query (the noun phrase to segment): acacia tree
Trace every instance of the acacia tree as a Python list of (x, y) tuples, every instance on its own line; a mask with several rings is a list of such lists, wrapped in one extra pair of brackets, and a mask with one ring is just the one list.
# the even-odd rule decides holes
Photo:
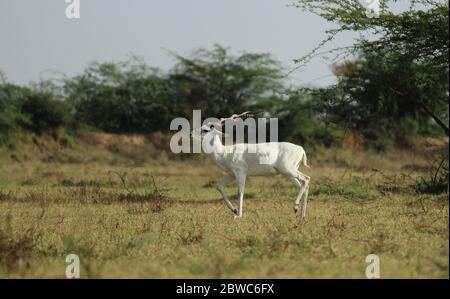
[[(314, 57), (322, 54), (336, 52), (337, 56), (349, 54), (358, 56), (367, 57), (371, 64), (366, 64), (366, 72), (354, 72), (340, 77), (339, 83), (325, 91), (329, 94), (331, 89), (339, 95), (334, 107), (344, 104), (355, 102), (361, 105), (368, 96), (374, 96), (371, 101), (377, 101), (377, 106), (391, 107), (396, 106), (399, 110), (410, 111), (409, 115), (420, 113), (432, 118), (444, 131), (448, 137), (449, 133), (448, 121), (449, 37), (448, 1), (410, 0), (410, 9), (401, 13), (395, 13), (389, 10), (396, 0), (380, 0), (381, 12), (378, 17), (368, 17), (366, 7), (358, 0), (299, 0), (295, 6), (321, 16), (325, 20), (335, 23), (337, 27), (326, 32), (327, 36), (320, 44), (309, 53), (296, 61), (300, 68)], [(344, 48), (339, 48), (323, 51), (324, 46), (344, 31), (351, 31), (364, 34), (354, 45)], [(386, 76), (384, 82), (378, 82), (376, 87), (381, 88), (384, 84), (383, 90), (374, 94), (372, 89), (376, 86), (373, 80), (369, 89), (366, 83), (368, 79), (374, 80), (375, 76), (370, 76), (378, 71), (378, 79), (382, 79), (384, 75), (389, 74), (394, 78), (397, 71), (397, 82), (389, 81)], [(351, 93), (349, 88), (359, 88), (359, 93)], [(358, 75), (360, 80), (354, 80)]]
[(178, 103), (179, 109), (187, 116), (192, 115), (192, 109), (199, 109), (207, 116), (224, 116), (253, 107), (269, 99), (283, 90), (282, 73), (279, 63), (268, 54), (246, 53), (236, 56), (230, 54), (226, 48), (216, 45), (212, 50), (200, 49), (196, 51), (189, 57), (175, 55), (178, 61), (169, 74), (170, 88), (170, 97)]

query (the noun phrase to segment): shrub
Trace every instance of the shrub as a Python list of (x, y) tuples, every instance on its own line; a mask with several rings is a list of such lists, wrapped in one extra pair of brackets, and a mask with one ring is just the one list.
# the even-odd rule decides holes
[(46, 130), (55, 129), (62, 127), (68, 124), (69, 114), (64, 103), (60, 101), (52, 99), (50, 95), (46, 94), (33, 94), (26, 97), (21, 108), (21, 112), (30, 118), (30, 123), (21, 123), (24, 127), (38, 133), (40, 133)]
[(449, 159), (448, 154), (443, 156), (439, 159), (435, 159), (431, 164), (431, 169), (428, 177), (420, 177), (418, 181), (414, 185), (417, 193), (434, 194), (439, 194), (443, 193), (448, 192), (449, 186)]

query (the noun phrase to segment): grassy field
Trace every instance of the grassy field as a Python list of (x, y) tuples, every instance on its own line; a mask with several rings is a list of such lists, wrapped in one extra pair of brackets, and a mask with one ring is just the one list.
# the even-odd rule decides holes
[[(246, 186), (243, 219), (235, 220), (214, 188), (214, 182), (223, 175), (204, 155), (188, 160), (172, 159), (148, 147), (141, 138), (131, 138), (114, 143), (99, 137), (66, 137), (61, 139), (22, 137), (12, 146), (0, 148), (0, 277), (34, 277), (65, 278), (66, 257), (70, 252), (80, 255), (82, 278), (302, 278), (365, 278), (366, 256), (373, 253), (380, 256), (382, 278), (440, 278), (449, 276), (449, 211), (447, 195), (425, 195), (414, 192), (415, 178), (427, 175), (427, 155), (413, 151), (397, 150), (382, 154), (344, 149), (318, 149), (308, 155), (312, 169), (301, 170), (312, 177), (306, 221), (302, 221), (292, 212), (292, 202), (297, 191), (293, 183), (282, 176), (249, 179)], [(226, 189), (228, 194), (235, 194), (235, 184)]]

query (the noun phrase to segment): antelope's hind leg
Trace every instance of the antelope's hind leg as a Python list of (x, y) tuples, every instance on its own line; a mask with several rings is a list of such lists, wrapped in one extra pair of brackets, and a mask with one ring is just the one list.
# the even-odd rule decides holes
[(299, 191), (296, 197), (293, 202), (293, 206), (294, 212), (296, 215), (299, 209), (299, 204), (302, 196), (305, 190), (304, 183), (297, 178), (293, 177), (292, 178), (292, 179), (297, 186), (299, 187)]
[(308, 194), (309, 190), (309, 181), (306, 185), (305, 195), (304, 195), (302, 211), (302, 218), (305, 218), (306, 214), (306, 210)]
[[(299, 191), (293, 203), (294, 214), (295, 213), (296, 215), (299, 211), (299, 207), (301, 199), (304, 193), (308, 191), (310, 177), (306, 175), (305, 175), (296, 169), (280, 169), (279, 171), (284, 174), (291, 178), (294, 182), (299, 188)], [(306, 210), (306, 199), (305, 199), (299, 215), (303, 218), (305, 217), (305, 213), (304, 210)]]
[[(310, 177), (298, 171), (298, 175), (297, 179), (302, 183), (304, 187), (303, 190), (302, 195), (304, 194), (303, 200), (303, 204), (301, 209), (301, 213), (300, 214), (301, 218), (305, 218), (306, 214), (307, 198), (308, 198), (309, 186)], [(297, 206), (300, 204), (301, 196), (299, 196), (296, 200), (295, 202)]]

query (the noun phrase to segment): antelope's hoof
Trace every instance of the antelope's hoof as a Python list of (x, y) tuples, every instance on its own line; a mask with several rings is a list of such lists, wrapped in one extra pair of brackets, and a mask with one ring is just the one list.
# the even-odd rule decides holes
[(294, 206), (293, 208), (294, 212), (294, 214), (297, 214), (299, 209), (298, 206)]
[(241, 219), (242, 217), (238, 215), (236, 215), (235, 214), (234, 219)]
[(232, 210), (235, 215), (236, 215), (237, 217), (238, 213), (237, 209), (234, 209)]

